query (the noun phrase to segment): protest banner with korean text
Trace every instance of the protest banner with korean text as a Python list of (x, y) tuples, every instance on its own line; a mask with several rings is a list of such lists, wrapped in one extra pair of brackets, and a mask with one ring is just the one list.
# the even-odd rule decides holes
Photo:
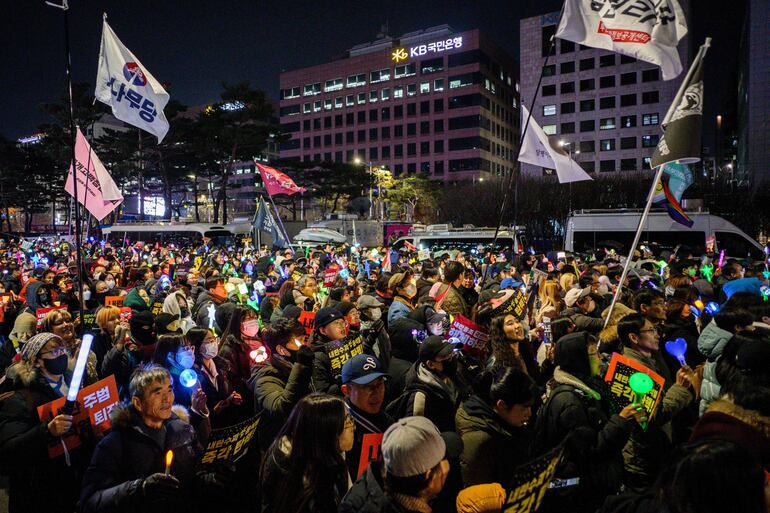
[(105, 306), (115, 306), (119, 308), (123, 306), (124, 296), (106, 296), (105, 299)]
[(489, 337), (487, 331), (482, 327), (462, 315), (456, 315), (447, 333), (447, 338), (454, 338), (463, 344), (463, 351), (478, 357), (482, 357), (487, 354)]
[[(64, 454), (63, 442), (69, 451), (86, 442), (96, 443), (96, 435), (103, 433), (111, 427), (110, 412), (120, 402), (114, 374), (82, 389), (78, 393), (73, 415), (72, 430), (59, 439), (53, 439), (49, 441), (48, 452), (50, 459)], [(66, 400), (66, 396), (37, 407), (37, 413), (42, 422), (48, 423), (58, 415), (62, 413)]]
[(360, 334), (353, 337), (346, 337), (336, 341), (330, 342), (324, 345), (324, 350), (329, 357), (331, 362), (331, 369), (335, 375), (341, 374), (342, 367), (346, 361), (352, 357), (363, 353), (363, 339)]
[(533, 513), (537, 511), (554, 477), (561, 459), (563, 448), (562, 444), (544, 455), (517, 468), (506, 492), (506, 497), (502, 513)]
[(207, 445), (200, 463), (202, 465), (212, 465), (218, 462), (228, 464), (236, 461), (244, 454), (256, 432), (260, 417), (257, 415), (249, 419), (236, 425), (224, 428), (212, 430), (209, 436)]
[(663, 377), (641, 364), (617, 353), (613, 353), (605, 378), (613, 398), (617, 400), (616, 406), (620, 409), (634, 402), (635, 394), (629, 383), (630, 376), (637, 372), (648, 375), (653, 381), (653, 388), (642, 399), (641, 404), (646, 410), (648, 418), (652, 417), (662, 397), (665, 381)]

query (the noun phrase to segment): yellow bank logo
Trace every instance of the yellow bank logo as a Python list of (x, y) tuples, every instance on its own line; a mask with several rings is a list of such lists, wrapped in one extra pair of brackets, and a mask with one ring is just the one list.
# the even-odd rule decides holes
[(392, 52), (392, 60), (396, 62), (397, 63), (405, 60), (409, 57), (405, 48), (398, 48)]

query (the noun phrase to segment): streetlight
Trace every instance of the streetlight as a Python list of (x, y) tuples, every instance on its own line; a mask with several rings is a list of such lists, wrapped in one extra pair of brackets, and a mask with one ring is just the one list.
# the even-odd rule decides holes
[[(566, 140), (560, 140), (559, 144), (561, 148), (567, 148), (569, 154), (569, 158), (571, 162), (573, 153), (572, 149), (575, 142), (564, 141)], [(572, 210), (572, 183), (570, 180), (569, 185), (569, 203), (568, 207), (570, 214)], [(576, 149), (575, 153), (576, 155), (580, 153), (580, 151)]]
[[(369, 219), (371, 220), (373, 216), (373, 193), (371, 184), (370, 183), (369, 194), (370, 207), (369, 212)], [(372, 164), (371, 160), (366, 163), (367, 167), (367, 171), (372, 177), (373, 175)], [(355, 156), (352, 162), (356, 165), (360, 165), (364, 162), (362, 160), (359, 156)]]

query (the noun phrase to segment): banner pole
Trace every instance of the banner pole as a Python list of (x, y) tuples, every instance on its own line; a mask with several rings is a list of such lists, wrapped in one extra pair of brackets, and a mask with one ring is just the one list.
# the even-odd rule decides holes
[(84, 313), (83, 284), (83, 271), (81, 251), (82, 237), (82, 231), (78, 200), (78, 182), (76, 172), (76, 157), (75, 153), (76, 133), (74, 114), (74, 105), (72, 87), (72, 73), (70, 43), (70, 35), (68, 15), (69, 8), (67, 0), (62, 0), (61, 5), (50, 2), (46, 2), (49, 6), (58, 8), (63, 11), (64, 25), (64, 45), (66, 69), (66, 79), (68, 91), (68, 108), (70, 134), (70, 151), (71, 163), (73, 171), (73, 200), (75, 223), (75, 234), (76, 262), (78, 270), (78, 307), (80, 312)]
[(628, 274), (633, 255), (640, 239), (642, 230), (646, 223), (651, 207), (655, 193), (656, 188), (663, 174), (664, 165), (658, 166), (657, 171), (649, 192), (645, 208), (640, 219), (633, 242), (629, 250), (629, 253), (623, 268), (619, 283), (613, 296), (613, 299), (609, 307), (604, 324), (604, 329), (608, 325), (612, 312), (621, 294), (623, 285)]

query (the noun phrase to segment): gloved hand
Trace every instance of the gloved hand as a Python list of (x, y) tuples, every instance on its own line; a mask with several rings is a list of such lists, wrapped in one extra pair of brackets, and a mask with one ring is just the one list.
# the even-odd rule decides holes
[(370, 329), (372, 333), (377, 334), (378, 334), (385, 329), (385, 324), (383, 320), (382, 319), (378, 319), (372, 323)]
[(142, 491), (144, 496), (156, 500), (165, 500), (173, 498), (178, 492), (180, 484), (178, 480), (172, 475), (167, 476), (163, 473), (155, 473), (144, 479), (142, 483)]
[(312, 367), (314, 359), (314, 352), (308, 346), (302, 345), (297, 352), (296, 359), (297, 363), (307, 366)]

